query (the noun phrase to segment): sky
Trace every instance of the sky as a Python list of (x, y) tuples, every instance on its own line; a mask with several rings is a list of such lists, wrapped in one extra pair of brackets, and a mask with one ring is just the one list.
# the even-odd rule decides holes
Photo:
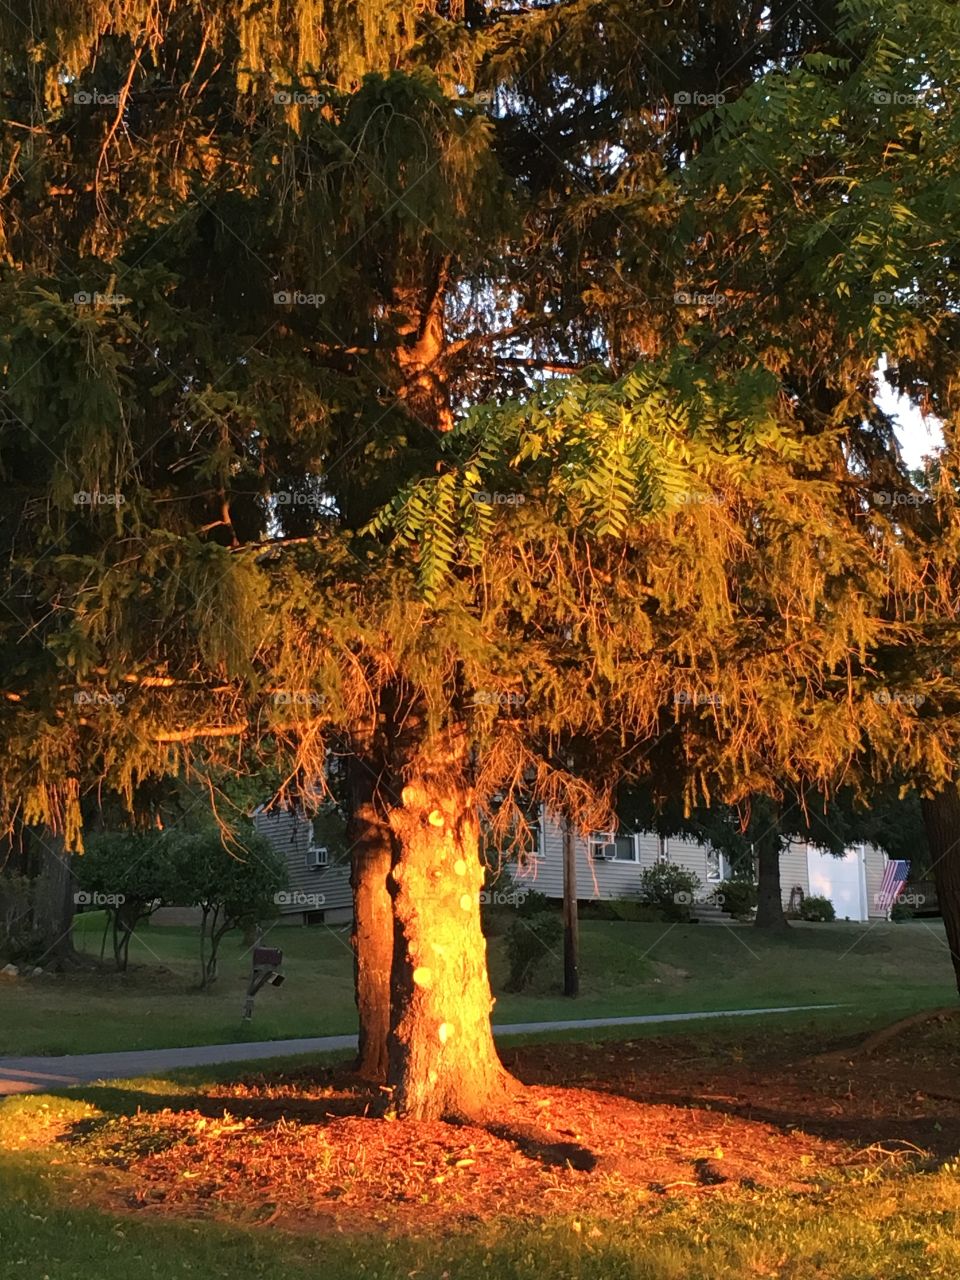
[(884, 380), (879, 379), (880, 389), (876, 398), (881, 408), (895, 418), (897, 435), (902, 448), (904, 460), (909, 468), (921, 468), (924, 457), (932, 453), (942, 445), (943, 440), (940, 421), (933, 417), (925, 419), (907, 397), (897, 395)]

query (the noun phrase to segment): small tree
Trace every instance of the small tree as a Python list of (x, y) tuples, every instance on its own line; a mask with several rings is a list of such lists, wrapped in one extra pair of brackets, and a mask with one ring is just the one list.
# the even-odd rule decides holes
[(286, 884), (285, 862), (267, 840), (256, 832), (250, 823), (244, 822), (226, 834), (213, 826), (196, 832), (170, 831), (166, 837), (171, 864), (175, 867), (180, 896), (197, 903), (201, 911), (200, 942), (200, 987), (205, 990), (216, 980), (219, 946), (226, 933), (236, 927), (258, 922), (274, 909), (275, 896)]
[(139, 922), (148, 917), (173, 894), (175, 880), (163, 834), (158, 831), (113, 831), (94, 834), (88, 839), (86, 851), (75, 859), (78, 903), (102, 908), (107, 912), (101, 957), (108, 930), (112, 936), (113, 953), (117, 969), (122, 972), (127, 969), (130, 940)]

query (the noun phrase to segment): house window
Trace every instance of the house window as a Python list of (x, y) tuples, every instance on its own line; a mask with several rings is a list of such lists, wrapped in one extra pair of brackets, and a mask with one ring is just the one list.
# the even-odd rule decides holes
[(305, 864), (308, 869), (315, 870), (325, 868), (329, 863), (329, 851), (327, 847), (315, 844), (311, 840), (305, 855)]
[(621, 833), (606, 831), (594, 831), (589, 834), (589, 853), (595, 860), (606, 861), (638, 862), (637, 838), (631, 833)]
[(657, 835), (657, 846), (656, 861), (659, 863), (668, 863), (670, 860), (667, 845), (666, 837), (662, 835)]

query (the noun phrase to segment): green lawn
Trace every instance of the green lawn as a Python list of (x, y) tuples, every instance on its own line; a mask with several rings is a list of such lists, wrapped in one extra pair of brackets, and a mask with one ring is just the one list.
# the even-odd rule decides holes
[[(790, 1280), (927, 1280), (960, 1276), (960, 1165), (956, 1160), (921, 1173), (889, 1167), (825, 1172), (819, 1189), (800, 1194), (758, 1190), (735, 1200), (666, 1195), (660, 1203), (616, 1222), (559, 1213), (534, 1224), (503, 1217), (456, 1232), (408, 1238), (383, 1234), (287, 1232), (205, 1218), (171, 1218), (141, 1206), (124, 1215), (91, 1208), (85, 1180), (97, 1173), (56, 1145), (27, 1153), (5, 1150), (0, 1165), (0, 1280), (127, 1280), (132, 1275), (154, 1280), (305, 1280), (321, 1275), (329, 1280), (600, 1280), (741, 1280), (750, 1277)], [(0, 1149), (37, 1110), (66, 1108), (78, 1122), (102, 1109), (117, 1115), (134, 1113), (148, 1092), (162, 1093), (165, 1106), (195, 1085), (243, 1072), (237, 1066), (173, 1073), (169, 1079), (128, 1081), (114, 1087), (91, 1086), (55, 1096), (15, 1098), (0, 1102)], [(709, 1051), (711, 1038), (728, 1039), (734, 1028), (715, 1026), (703, 1034)]]
[[(518, 996), (501, 992), (505, 970), (502, 938), (491, 938), (491, 961), (499, 1023), (666, 1012), (841, 1002), (863, 1013), (899, 1013), (955, 1000), (945, 941), (939, 922), (868, 926), (844, 924), (795, 926), (786, 938), (769, 938), (754, 930), (587, 921), (582, 924), (582, 996), (573, 1002), (559, 994), (560, 958), (548, 955), (531, 991)], [(235, 934), (222, 944), (221, 977), (210, 993), (196, 991), (196, 931), (177, 927), (145, 928), (131, 944), (131, 972), (127, 975), (89, 973), (0, 981), (0, 1054), (62, 1054), (345, 1033), (355, 1030), (349, 936), (346, 929), (276, 927), (268, 940), (284, 949), (287, 982), (261, 992), (252, 1024), (242, 1025), (240, 1015), (250, 957)], [(93, 955), (99, 952), (99, 920), (93, 916), (80, 919), (76, 941)]]
[(323, 1238), (225, 1226), (121, 1217), (65, 1206), (56, 1182), (37, 1159), (15, 1159), (0, 1169), (0, 1276), (5, 1280), (127, 1280), (131, 1275), (156, 1280), (308, 1280), (409, 1280), (727, 1280), (786, 1276), (791, 1280), (926, 1280), (960, 1275), (960, 1179), (948, 1172), (861, 1183), (807, 1198), (772, 1195), (737, 1204), (703, 1200), (669, 1204), (654, 1218), (646, 1217), (633, 1228), (555, 1218), (537, 1229), (505, 1223), (448, 1239), (412, 1241), (331, 1236)]

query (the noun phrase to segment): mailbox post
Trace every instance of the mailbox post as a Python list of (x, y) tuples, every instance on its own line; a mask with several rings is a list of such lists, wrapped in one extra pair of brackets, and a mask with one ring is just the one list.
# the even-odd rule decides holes
[(252, 955), (252, 971), (243, 1010), (242, 1021), (252, 1020), (255, 996), (266, 983), (279, 987), (286, 979), (280, 970), (283, 959), (282, 949), (255, 946)]

